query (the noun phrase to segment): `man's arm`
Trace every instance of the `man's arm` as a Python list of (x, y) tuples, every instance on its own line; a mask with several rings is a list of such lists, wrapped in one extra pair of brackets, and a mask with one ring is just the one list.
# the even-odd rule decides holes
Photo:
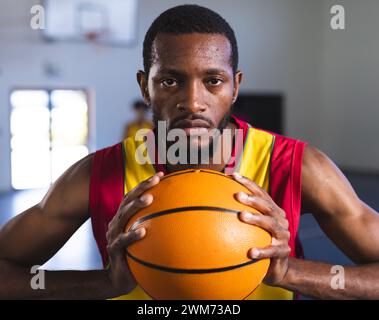
[(0, 299), (25, 298), (108, 298), (115, 294), (111, 290), (110, 282), (105, 270), (89, 271), (45, 271), (45, 290), (32, 290), (30, 283), (32, 276), (30, 270), (33, 265), (42, 265), (56, 253), (67, 241), (71, 236), (88, 218), (88, 203), (89, 185), (92, 156), (90, 155), (78, 162), (63, 174), (50, 189), (42, 201), (38, 204), (13, 218), (5, 225), (0, 230)]
[[(277, 285), (289, 290), (298, 292), (306, 296), (313, 297), (319, 299), (352, 299), (379, 300), (379, 283), (378, 279), (379, 269), (379, 263), (368, 264), (356, 266), (344, 266), (343, 273), (338, 273), (338, 281), (333, 281), (332, 277), (337, 277), (337, 274), (331, 272), (333, 266), (329, 264), (293, 258), (289, 258), (289, 267), (286, 275), (282, 282)], [(344, 283), (343, 287), (339, 287), (342, 284), (340, 276), (344, 276)]]
[(344, 289), (333, 289), (332, 280), (336, 275), (332, 273), (332, 265), (323, 263), (302, 260), (288, 257), (290, 250), (288, 243), (290, 236), (288, 229), (288, 221), (284, 212), (272, 199), (266, 191), (247, 178), (234, 174), (234, 178), (248, 188), (252, 194), (241, 192), (236, 194), (237, 200), (260, 211), (263, 215), (255, 215), (248, 212), (242, 212), (239, 216), (243, 222), (261, 227), (272, 234), (272, 244), (265, 248), (251, 248), (248, 252), (248, 256), (253, 259), (271, 258), (270, 266), (264, 281), (267, 285), (277, 286), (309, 296), (324, 299), (379, 299), (379, 283), (378, 279), (379, 267), (379, 216), (375, 211), (360, 200), (348, 181), (332, 161), (315, 148), (307, 147), (304, 154), (302, 176), (302, 189), (303, 211), (313, 213), (325, 233), (352, 259), (361, 265), (344, 267)]
[(302, 195), (303, 211), (312, 213), (327, 236), (348, 256), (359, 266), (344, 266), (345, 289), (332, 290), (331, 280), (334, 275), (331, 271), (332, 265), (294, 259), (290, 259), (287, 275), (280, 286), (297, 291), (303, 294), (319, 298), (334, 298), (338, 299), (347, 298), (379, 299), (379, 283), (378, 279), (379, 269), (379, 216), (377, 212), (361, 201), (346, 178), (342, 173), (326, 155), (314, 148), (307, 147), (304, 154), (302, 176)]
[(347, 179), (343, 174), (326, 155), (314, 148), (307, 147), (305, 151), (303, 163), (302, 180), (302, 195), (303, 211), (312, 213), (322, 229), (335, 244), (348, 256), (356, 263), (364, 263), (379, 262), (379, 216), (376, 211), (360, 200), (358, 196)]

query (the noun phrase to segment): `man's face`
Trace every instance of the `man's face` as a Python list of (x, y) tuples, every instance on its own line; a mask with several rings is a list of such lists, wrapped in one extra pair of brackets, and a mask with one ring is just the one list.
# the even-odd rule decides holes
[[(167, 129), (183, 128), (188, 135), (191, 127), (205, 127), (208, 131), (213, 128), (224, 129), (228, 123), (231, 107), (238, 93), (238, 89), (242, 75), (239, 71), (234, 77), (230, 61), (231, 57), (231, 44), (224, 35), (195, 33), (182, 35), (160, 34), (156, 37), (152, 50), (154, 59), (147, 80), (145, 74), (139, 73), (138, 77), (142, 93), (146, 101), (150, 103), (153, 111), (154, 121), (166, 121)], [(204, 132), (205, 128), (201, 128), (198, 132)]]

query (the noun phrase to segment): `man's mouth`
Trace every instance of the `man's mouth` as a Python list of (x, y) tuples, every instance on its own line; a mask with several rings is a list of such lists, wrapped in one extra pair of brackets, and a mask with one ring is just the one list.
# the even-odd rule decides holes
[(209, 123), (203, 120), (199, 119), (194, 119), (196, 120), (182, 120), (178, 122), (175, 126), (175, 128), (178, 128), (183, 130), (186, 134), (187, 135), (199, 135), (207, 133), (210, 127)]

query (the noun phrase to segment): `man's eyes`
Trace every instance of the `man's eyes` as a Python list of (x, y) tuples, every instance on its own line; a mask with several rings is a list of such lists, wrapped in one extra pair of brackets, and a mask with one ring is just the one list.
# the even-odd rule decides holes
[(212, 86), (217, 86), (222, 84), (223, 82), (223, 80), (218, 78), (212, 78), (207, 80), (207, 84), (211, 85)]
[[(165, 87), (169, 88), (174, 87), (179, 85), (179, 81), (176, 80), (171, 78), (169, 78), (161, 81), (161, 84)], [(205, 80), (205, 84), (208, 86), (217, 86), (221, 85), (224, 81), (222, 79), (218, 78), (211, 78)]]
[(161, 82), (163, 86), (164, 85), (166, 87), (173, 87), (179, 83), (174, 79), (166, 79)]

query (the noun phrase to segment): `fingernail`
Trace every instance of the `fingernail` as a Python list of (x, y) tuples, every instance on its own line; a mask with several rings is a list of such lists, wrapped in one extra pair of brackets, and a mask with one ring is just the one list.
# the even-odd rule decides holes
[(140, 237), (144, 235), (146, 231), (145, 228), (142, 227), (136, 230), (135, 231), (136, 235), (139, 237)]
[(253, 249), (251, 253), (252, 258), (256, 259), (257, 258), (258, 258), (260, 254), (259, 250), (255, 249)]
[(249, 212), (245, 211), (244, 211), (242, 212), (241, 213), (242, 217), (246, 219), (252, 218), (253, 216), (253, 214)]
[(140, 201), (144, 203), (145, 202), (147, 201), (147, 196), (146, 195), (142, 195), (140, 198)]
[(247, 194), (243, 192), (239, 192), (238, 195), (241, 200), (247, 200), (248, 199), (248, 195)]

